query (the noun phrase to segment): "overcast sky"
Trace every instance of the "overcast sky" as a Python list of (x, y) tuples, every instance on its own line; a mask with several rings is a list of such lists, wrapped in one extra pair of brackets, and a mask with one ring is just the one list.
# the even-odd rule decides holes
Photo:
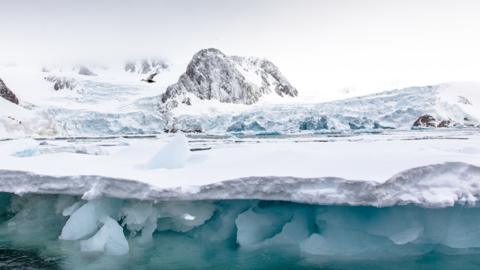
[(22, 0), (0, 0), (0, 62), (53, 62), (61, 60), (90, 61), (97, 59), (108, 61), (114, 59), (150, 56), (162, 56), (176, 63), (186, 63), (197, 50), (208, 47), (216, 47), (228, 54), (265, 57), (275, 63), (289, 80), (305, 95), (310, 95), (328, 99), (337, 97), (344, 88), (354, 89), (359, 94), (412, 85), (431, 84), (448, 81), (480, 80), (480, 1), (472, 0), (316, 0), (203, 0), (140, 1), (118, 0), (114, 1), (88, 0), (77, 1), (61, 0), (26, 1)]

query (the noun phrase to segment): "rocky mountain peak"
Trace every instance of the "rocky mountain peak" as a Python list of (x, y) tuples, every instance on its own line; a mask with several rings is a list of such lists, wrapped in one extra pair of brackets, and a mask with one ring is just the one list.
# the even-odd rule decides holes
[(268, 94), (275, 93), (280, 96), (287, 96), (294, 97), (298, 95), (298, 91), (290, 84), (275, 65), (268, 60), (252, 57), (228, 56), (216, 48), (202, 49), (194, 55), (187, 67), (185, 73), (181, 75), (177, 83), (170, 86), (162, 96), (161, 101), (167, 109), (178, 106), (179, 102), (187, 104), (191, 103), (189, 95), (193, 95), (202, 100), (217, 100), (224, 103), (251, 104), (255, 103), (263, 96)]

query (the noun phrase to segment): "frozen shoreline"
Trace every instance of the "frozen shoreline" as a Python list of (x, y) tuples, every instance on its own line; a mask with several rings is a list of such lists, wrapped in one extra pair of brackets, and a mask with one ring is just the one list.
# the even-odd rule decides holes
[(249, 199), (271, 200), (326, 205), (341, 205), (386, 207), (390, 206), (412, 204), (424, 207), (449, 207), (457, 204), (476, 205), (480, 200), (480, 167), (464, 163), (445, 163), (414, 168), (400, 172), (383, 183), (372, 181), (356, 181), (333, 177), (309, 178), (285, 177), (250, 177), (234, 179), (211, 184), (196, 186), (185, 186), (173, 188), (161, 188), (144, 183), (130, 180), (98, 176), (48, 176), (19, 171), (0, 170), (0, 191), (10, 193), (21, 194), (54, 194), (79, 195), (88, 200), (103, 197), (156, 201), (167, 201)]

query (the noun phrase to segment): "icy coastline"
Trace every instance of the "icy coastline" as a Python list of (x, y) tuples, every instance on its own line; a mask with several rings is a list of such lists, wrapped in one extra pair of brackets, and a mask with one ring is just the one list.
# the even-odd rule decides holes
[(27, 172), (17, 171), (0, 170), (0, 191), (19, 195), (28, 194), (56, 194), (81, 196), (88, 200), (104, 197), (153, 201), (224, 200), (228, 199), (259, 200), (271, 200), (324, 205), (340, 205), (385, 207), (389, 206), (410, 204), (426, 207), (445, 207), (457, 205), (476, 205), (480, 200), (480, 167), (464, 163), (444, 163), (414, 168), (400, 172), (384, 182), (359, 180), (350, 180), (334, 177), (309, 178), (291, 177), (247, 177), (218, 182), (213, 184), (184, 186), (171, 188), (163, 188), (136, 181), (100, 176), (55, 176), (39, 175)]

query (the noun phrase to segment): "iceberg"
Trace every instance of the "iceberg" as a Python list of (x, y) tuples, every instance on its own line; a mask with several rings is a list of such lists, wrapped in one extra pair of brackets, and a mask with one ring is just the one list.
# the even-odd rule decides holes
[(116, 221), (109, 217), (105, 217), (102, 219), (103, 225), (99, 231), (95, 235), (88, 239), (81, 242), (81, 252), (102, 252), (107, 255), (123, 255), (127, 254), (129, 250), (129, 246), (127, 241), (123, 233), (123, 229)]
[(186, 136), (181, 133), (177, 133), (175, 137), (155, 154), (146, 164), (146, 168), (153, 169), (165, 168), (170, 169), (180, 168), (185, 166), (188, 160), (189, 156), (190, 150)]

